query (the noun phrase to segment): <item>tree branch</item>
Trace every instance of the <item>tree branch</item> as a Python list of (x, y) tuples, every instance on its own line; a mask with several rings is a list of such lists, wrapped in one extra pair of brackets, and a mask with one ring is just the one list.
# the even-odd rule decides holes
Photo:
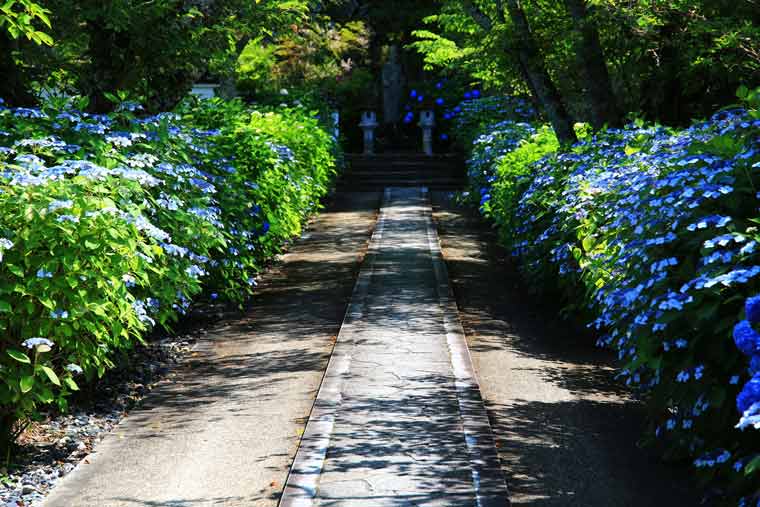
[(497, 14), (497, 18), (500, 23), (505, 24), (506, 24), (506, 17), (504, 8), (502, 0), (495, 0), (495, 5)]
[(463, 8), (484, 31), (489, 32), (493, 29), (493, 22), (490, 17), (486, 14), (470, 0), (466, 0), (462, 2)]

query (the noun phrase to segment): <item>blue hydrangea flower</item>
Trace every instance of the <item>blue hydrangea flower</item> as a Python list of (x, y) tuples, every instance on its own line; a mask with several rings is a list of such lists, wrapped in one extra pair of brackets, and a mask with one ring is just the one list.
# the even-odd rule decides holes
[(53, 277), (53, 273), (45, 270), (45, 269), (40, 268), (36, 273), (36, 277), (40, 279), (51, 278)]
[(34, 337), (25, 340), (22, 344), (25, 347), (31, 349), (43, 345), (50, 347), (54, 346), (53, 342), (45, 338), (39, 337)]
[(748, 298), (745, 303), (745, 307), (746, 315), (748, 321), (754, 324), (760, 323), (760, 294)]
[(59, 309), (57, 309), (50, 312), (51, 318), (56, 319), (64, 319), (68, 318), (69, 315), (67, 311)]
[(73, 374), (79, 374), (83, 373), (83, 369), (78, 365), (73, 363), (71, 363), (67, 365), (66, 364), (65, 369)]
[(750, 375), (754, 375), (759, 372), (760, 372), (760, 354), (756, 354), (751, 357), (749, 365), (749, 369)]
[(760, 335), (752, 327), (748, 320), (743, 320), (734, 326), (733, 336), (736, 346), (746, 355), (753, 355), (758, 352), (760, 352)]
[(739, 412), (743, 413), (751, 406), (755, 403), (760, 402), (760, 374), (755, 374), (745, 385), (737, 397), (736, 401), (736, 405)]
[(736, 426), (736, 428), (743, 430), (749, 427), (756, 429), (760, 429), (760, 401), (754, 403), (744, 411), (741, 418), (739, 422)]

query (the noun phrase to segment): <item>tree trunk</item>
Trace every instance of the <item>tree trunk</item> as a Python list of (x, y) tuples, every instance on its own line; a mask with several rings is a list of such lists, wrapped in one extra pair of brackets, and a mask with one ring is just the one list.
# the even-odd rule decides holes
[(576, 46), (576, 54), (587, 96), (591, 106), (592, 116), (591, 123), (595, 129), (600, 129), (607, 125), (613, 127), (618, 127), (622, 125), (622, 117), (614, 95), (597, 28), (590, 16), (586, 4), (586, 0), (564, 0), (567, 9), (572, 19), (574, 27), (581, 38)]
[(573, 127), (573, 122), (563, 102), (560, 94), (547, 71), (545, 61), (538, 48), (534, 39), (525, 13), (517, 0), (506, 0), (506, 4), (515, 32), (518, 41), (517, 54), (521, 70), (525, 75), (526, 83), (534, 90), (537, 97), (544, 109), (561, 144), (574, 144), (577, 140)]
[(534, 107), (536, 111), (539, 111), (542, 107), (541, 101), (539, 99), (537, 90), (530, 77), (530, 75), (523, 61), (518, 57), (517, 61), (520, 74), (522, 77), (530, 92), (530, 97)]
[(9, 105), (16, 106), (29, 107), (36, 104), (36, 98), (29, 91), (22, 74), (15, 62), (13, 54), (19, 47), (19, 42), (8, 35), (3, 28), (0, 32), (0, 99), (7, 101)]

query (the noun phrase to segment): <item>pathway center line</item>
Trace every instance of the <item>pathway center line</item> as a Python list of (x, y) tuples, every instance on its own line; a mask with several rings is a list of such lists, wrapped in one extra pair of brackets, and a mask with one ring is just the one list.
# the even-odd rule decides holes
[[(486, 410), (481, 395), (479, 384), (458, 312), (458, 308), (449, 283), (449, 277), (436, 228), (432, 216), (432, 208), (428, 204), (426, 211), (427, 234), (437, 286), (438, 299), (442, 309), (447, 342), (450, 352), (465, 440), (469, 454), (473, 482), (479, 507), (503, 507), (510, 504), (508, 490), (496, 449), (494, 439)], [(423, 196), (427, 198), (427, 189), (422, 188)]]
[(377, 226), (342, 326), (298, 450), (280, 502), (280, 507), (390, 507), (400, 505), (424, 505), (432, 507), (506, 507), (510, 502), (490, 426), (448, 278), (426, 188), (388, 188), (385, 193)]
[(360, 270), (349, 304), (312, 410), (310, 414), (280, 500), (279, 507), (311, 507), (316, 496), (320, 475), (322, 471), (334, 426), (336, 412), (341, 406), (343, 381), (350, 368), (353, 341), (351, 337), (354, 323), (362, 318), (372, 276), (382, 240), (387, 214), (385, 205), (391, 199), (391, 189), (387, 188), (384, 192), (383, 200), (375, 229), (370, 240), (364, 262)]

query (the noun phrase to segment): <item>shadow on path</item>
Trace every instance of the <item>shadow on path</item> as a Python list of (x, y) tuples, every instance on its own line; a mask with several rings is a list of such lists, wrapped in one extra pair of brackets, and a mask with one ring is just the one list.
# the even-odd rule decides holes
[(698, 494), (690, 484), (688, 466), (669, 466), (635, 444), (645, 430), (643, 407), (631, 397), (625, 386), (615, 381), (615, 362), (607, 351), (597, 349), (591, 336), (558, 318), (556, 308), (542, 304), (529, 296), (502, 250), (495, 246), (495, 235), (479, 218), (453, 205), (448, 195), (437, 192), (434, 196), (434, 211), (451, 280), (498, 446), (500, 456), (515, 506), (545, 507), (554, 506), (613, 507), (691, 507), (699, 504)]
[(280, 261), (265, 272), (251, 306), (242, 317), (224, 320), (212, 326), (193, 354), (164, 381), (100, 443), (93, 454), (59, 484), (45, 502), (43, 507), (212, 507), (275, 507), (334, 343), (374, 224), (380, 193), (357, 194), (339, 195), (327, 210), (315, 218), (301, 239), (295, 241)]

